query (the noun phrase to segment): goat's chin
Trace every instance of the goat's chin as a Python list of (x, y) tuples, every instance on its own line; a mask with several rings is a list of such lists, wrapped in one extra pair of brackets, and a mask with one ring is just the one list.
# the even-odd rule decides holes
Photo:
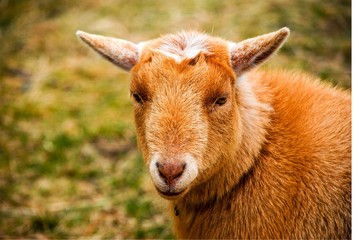
[(159, 190), (157, 187), (156, 189), (160, 196), (168, 200), (176, 200), (182, 198), (189, 190), (189, 188), (183, 189), (185, 190), (178, 191), (174, 191), (168, 190), (170, 191), (164, 191), (166, 192)]
[(174, 200), (182, 198), (190, 189), (192, 185), (193, 181), (186, 184), (184, 184), (180, 181), (170, 184), (166, 183), (163, 181), (153, 181), (155, 187), (160, 196), (168, 200)]
[(174, 192), (171, 191), (163, 192), (158, 189), (157, 188), (157, 192), (161, 195), (160, 196), (168, 200), (176, 200), (183, 197), (188, 191), (188, 189), (182, 190), (184, 191)]

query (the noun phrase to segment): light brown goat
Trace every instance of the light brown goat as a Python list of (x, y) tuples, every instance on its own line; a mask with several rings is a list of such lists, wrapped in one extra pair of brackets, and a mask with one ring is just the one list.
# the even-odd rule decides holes
[(251, 69), (266, 60), (281, 46), (289, 34), (289, 29), (283, 28), (276, 32), (235, 43), (196, 32), (184, 32), (137, 44), (123, 40), (90, 34), (79, 31), (77, 35), (95, 50), (112, 62), (131, 73), (132, 78), (130, 89), (134, 102), (134, 111), (139, 146), (156, 188), (161, 196), (169, 200), (174, 211), (175, 230), (179, 238), (351, 238), (351, 97), (349, 93), (330, 87), (306, 75), (281, 71), (273, 72), (262, 72)]

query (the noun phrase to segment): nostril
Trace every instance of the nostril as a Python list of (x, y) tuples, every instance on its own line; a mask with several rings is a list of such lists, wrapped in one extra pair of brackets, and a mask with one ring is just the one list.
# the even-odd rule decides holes
[(161, 163), (157, 162), (156, 165), (156, 166), (158, 169), (160, 176), (165, 180), (167, 184), (171, 184), (174, 180), (178, 179), (182, 174), (185, 168), (185, 164), (179, 163)]

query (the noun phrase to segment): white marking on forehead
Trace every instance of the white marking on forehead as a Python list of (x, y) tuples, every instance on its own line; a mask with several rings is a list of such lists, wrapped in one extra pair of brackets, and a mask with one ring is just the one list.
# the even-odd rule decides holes
[(160, 51), (164, 54), (174, 59), (179, 62), (185, 59), (192, 58), (196, 57), (200, 52), (208, 53), (212, 52), (209, 45), (210, 37), (204, 34), (196, 32), (182, 32), (177, 35), (167, 35), (162, 38), (161, 39), (158, 49)]
[(140, 56), (141, 54), (141, 53), (146, 44), (146, 42), (139, 42), (137, 45), (139, 53)]
[(172, 54), (172, 53), (161, 50), (158, 50), (158, 51), (167, 56), (174, 59), (174, 60), (179, 63), (184, 59), (180, 57), (182, 56), (180, 56), (175, 54)]

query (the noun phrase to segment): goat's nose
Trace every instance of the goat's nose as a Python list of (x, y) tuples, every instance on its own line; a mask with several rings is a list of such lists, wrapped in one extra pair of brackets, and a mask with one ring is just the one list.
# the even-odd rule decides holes
[(177, 163), (179, 162), (171, 163), (163, 163), (157, 162), (156, 165), (157, 167), (161, 177), (165, 180), (166, 184), (171, 184), (175, 182), (182, 174), (185, 168), (185, 163)]

